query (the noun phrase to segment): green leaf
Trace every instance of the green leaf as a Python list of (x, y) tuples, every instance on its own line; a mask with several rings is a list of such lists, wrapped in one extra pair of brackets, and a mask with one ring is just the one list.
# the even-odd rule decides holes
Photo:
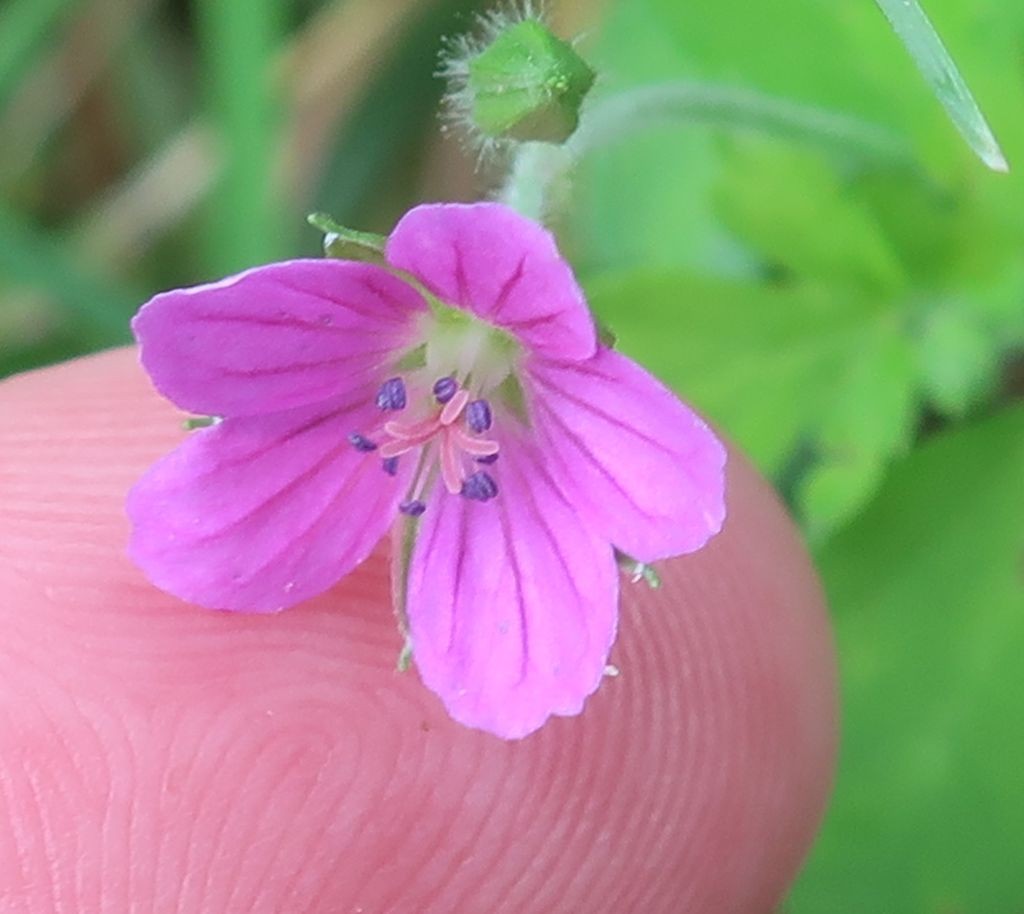
[(574, 260), (582, 273), (639, 267), (693, 267), (743, 259), (718, 225), (712, 206), (711, 188), (717, 172), (714, 144), (706, 132), (673, 126), (639, 134), (625, 142), (594, 151), (583, 163), (575, 182), (568, 231), (579, 254)]
[(934, 308), (925, 318), (917, 344), (917, 354), (925, 393), (939, 412), (959, 419), (996, 387), (999, 373), (999, 353), (996, 338), (970, 310), (952, 305)]
[(906, 286), (905, 271), (870, 209), (842, 182), (836, 170), (819, 155), (775, 142), (735, 142), (719, 186), (718, 203), (724, 222), (758, 253), (776, 266), (802, 277), (840, 283), (878, 295), (894, 295)]
[(596, 313), (617, 333), (619, 348), (639, 360), (724, 427), (771, 476), (780, 474), (800, 442), (816, 429), (837, 395), (852, 358), (884, 313), (871, 300), (834, 294), (822, 288), (774, 288), (753, 283), (712, 280), (677, 271), (636, 272), (605, 276), (588, 284), (588, 295)]
[[(750, 90), (878, 124), (905, 140), (926, 165), (929, 182), (892, 171), (885, 208), (897, 215), (873, 214), (878, 223), (898, 221), (901, 213), (915, 213), (893, 252), (905, 264), (919, 239), (933, 260), (918, 263), (921, 278), (946, 268), (937, 246), (946, 242), (959, 258), (1004, 249), (1008, 239), (1017, 245), (1024, 231), (1024, 173), (1007, 176), (981, 175), (906, 55), (894, 44), (890, 28), (871, 3), (822, 4), (816, 0), (777, 0), (767, 5), (744, 0), (722, 0), (711, 5), (662, 0), (620, 0), (612, 8), (595, 46), (586, 50), (601, 75), (601, 92), (619, 93), (639, 84), (686, 80)], [(732, 167), (710, 129), (699, 126), (647, 134), (595, 155), (579, 173), (572, 237), (579, 249), (577, 261), (586, 270), (670, 265), (731, 276), (749, 273), (750, 263), (723, 229), (713, 190)], [(1024, 102), (1024, 83), (1006, 78), (1016, 69), (1024, 23), (1024, 5), (996, 0), (930, 0), (929, 4), (998, 123), (1008, 149), (1024, 148), (1024, 120), (1017, 115)], [(808, 191), (798, 180), (761, 188), (760, 200), (775, 196), (773, 210), (803, 206)], [(960, 207), (965, 198), (972, 199), (975, 218), (952, 225), (942, 210)], [(847, 167), (843, 180), (858, 179), (848, 195), (860, 206), (865, 192), (854, 170)], [(819, 225), (796, 244), (810, 246), (825, 226)], [(901, 206), (899, 196), (912, 197), (913, 207)], [(792, 145), (807, 145), (807, 138), (793, 138)], [(1007, 225), (993, 226), (996, 215)], [(941, 214), (937, 223), (927, 216)]]
[(1004, 172), (1009, 170), (1005, 157), (959, 70), (924, 11), (916, 0), (877, 0), (878, 4), (914, 60), (929, 86), (947, 111), (954, 124), (981, 160), (994, 171)]
[(821, 541), (857, 513), (870, 498), (883, 478), (890, 460), (907, 449), (910, 443), (919, 406), (917, 392), (917, 366), (912, 345), (895, 320), (883, 321), (870, 327), (850, 351), (834, 397), (813, 436), (818, 460), (796, 487), (796, 501), (812, 542)]
[(836, 617), (843, 678), (844, 734), (838, 781), (826, 824), (786, 910), (796, 914), (847, 914), (851, 911), (944, 914), (955, 911), (1015, 914), (1024, 908), (1024, 884), (1020, 877), (1020, 835), (1024, 833), (1024, 793), (1021, 788), (1024, 730), (1020, 726), (1024, 644), (1024, 406), (987, 421), (945, 433), (897, 465), (870, 508), (821, 552), (819, 563)]
[(772, 287), (755, 283), (702, 279), (683, 272), (637, 272), (605, 277), (588, 285), (589, 298), (598, 316), (615, 330), (620, 348), (643, 363), (720, 426), (796, 501), (810, 533), (821, 539), (854, 515), (872, 495), (891, 460), (911, 443), (918, 412), (918, 376), (912, 341), (906, 336), (899, 314), (874, 297), (822, 285)]

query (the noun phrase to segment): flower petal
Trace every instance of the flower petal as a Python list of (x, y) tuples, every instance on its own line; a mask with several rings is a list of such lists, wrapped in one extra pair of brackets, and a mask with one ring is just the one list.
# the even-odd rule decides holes
[(366, 382), (370, 375), (379, 376), (382, 366), (394, 358), (396, 351), (412, 343), (416, 328), (415, 316), (427, 307), (414, 288), (375, 265), (326, 259), (290, 261), (263, 266), (212, 284), (158, 294), (140, 310), (132, 326), (141, 345), (141, 360), (159, 391), (185, 410), (208, 415), (250, 415), (267, 413), (322, 401)]
[(530, 415), (551, 471), (568, 500), (619, 549), (643, 562), (698, 550), (721, 529), (725, 516), (724, 487), (725, 449), (705, 423), (644, 369), (622, 355), (604, 348), (591, 359), (581, 363), (556, 363), (535, 358), (528, 366)]
[(600, 682), (617, 626), (618, 576), (610, 544), (583, 524), (525, 445), (503, 441), (498, 496), (484, 503), (450, 495), (437, 485), (422, 519), (410, 565), (406, 606), (415, 661), (424, 683), (441, 697), (453, 719), (507, 738), (519, 738), (539, 728), (550, 715), (575, 715)]
[(435, 295), (517, 335), (531, 349), (569, 359), (588, 358), (597, 346), (595, 330), (584, 296), (568, 264), (559, 253), (551, 233), (504, 205), (493, 203), (470, 204), (431, 204), (412, 209), (402, 218), (389, 237), (385, 256), (392, 265), (415, 276)]
[(155, 585), (179, 597), (210, 608), (258, 612), (273, 612), (322, 592), (364, 560), (389, 527), (408, 476), (406, 467), (393, 477), (383, 471), (378, 456), (357, 451), (345, 438), (365, 417), (365, 399), (356, 406), (333, 402), (272, 415), (231, 419), (194, 433), (176, 450), (155, 464), (130, 492), (126, 507), (134, 527), (128, 552)]

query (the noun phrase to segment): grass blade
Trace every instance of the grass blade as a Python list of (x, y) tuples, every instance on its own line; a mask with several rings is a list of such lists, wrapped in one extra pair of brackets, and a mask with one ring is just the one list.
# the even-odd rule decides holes
[(228, 272), (279, 258), (286, 249), (280, 206), (277, 167), (281, 143), (282, 119), (280, 92), (273, 78), (275, 58), (283, 37), (284, 5), (277, 0), (221, 0), (197, 4), (198, 24), (203, 45), (204, 71), (209, 89), (213, 124), (223, 157), (222, 170), (207, 213), (208, 266), (216, 272)]
[(879, 6), (912, 57), (920, 71), (960, 132), (977, 155), (992, 170), (1002, 172), (1010, 170), (1008, 164), (990, 128), (959, 71), (936, 31), (917, 0), (877, 0)]

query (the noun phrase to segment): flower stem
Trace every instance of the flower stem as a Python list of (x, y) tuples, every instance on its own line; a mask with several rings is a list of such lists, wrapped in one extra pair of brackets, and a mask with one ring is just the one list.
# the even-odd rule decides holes
[(704, 124), (736, 130), (754, 130), (821, 147), (831, 152), (898, 167), (907, 167), (913, 164), (913, 154), (908, 144), (882, 127), (857, 118), (749, 90), (692, 82), (675, 82), (634, 88), (609, 97), (586, 109), (579, 128), (565, 144), (525, 143), (518, 148), (507, 180), (498, 199), (531, 218), (543, 221), (556, 217), (567, 203), (572, 170), (587, 153), (644, 129), (671, 123)]

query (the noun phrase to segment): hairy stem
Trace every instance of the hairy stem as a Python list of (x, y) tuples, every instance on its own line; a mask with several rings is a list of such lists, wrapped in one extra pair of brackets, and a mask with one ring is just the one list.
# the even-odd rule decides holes
[(882, 127), (857, 118), (749, 90), (691, 82), (675, 82), (636, 88), (608, 97), (587, 109), (576, 133), (563, 145), (527, 143), (519, 147), (498, 199), (539, 222), (557, 216), (567, 201), (572, 170), (587, 153), (644, 129), (672, 123), (703, 124), (734, 130), (753, 130), (820, 147), (832, 153), (894, 167), (908, 168), (914, 162), (912, 150), (905, 142)]

